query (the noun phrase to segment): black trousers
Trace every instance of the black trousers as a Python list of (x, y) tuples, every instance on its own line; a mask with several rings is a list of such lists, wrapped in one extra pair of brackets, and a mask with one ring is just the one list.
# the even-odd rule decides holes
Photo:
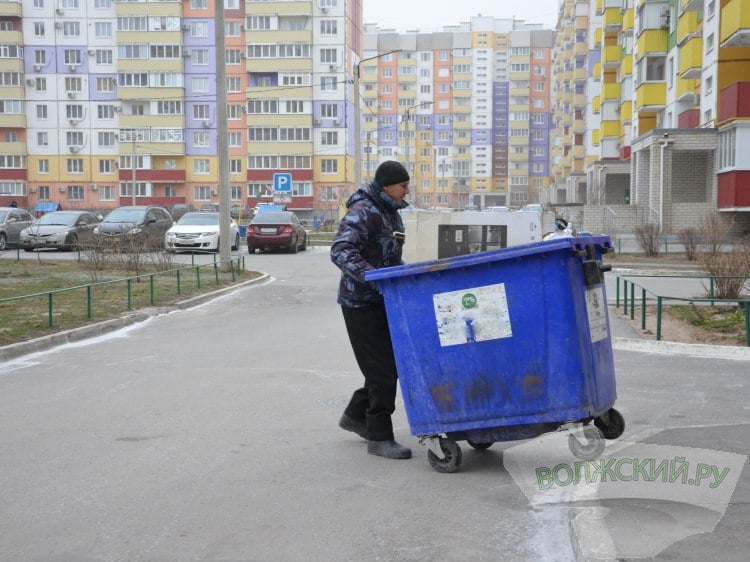
[(341, 307), (346, 327), (356, 360), (365, 380), (363, 387), (355, 391), (344, 413), (355, 420), (365, 421), (369, 440), (376, 441), (390, 440), (394, 439), (391, 416), (394, 411), (398, 376), (384, 304), (358, 308)]

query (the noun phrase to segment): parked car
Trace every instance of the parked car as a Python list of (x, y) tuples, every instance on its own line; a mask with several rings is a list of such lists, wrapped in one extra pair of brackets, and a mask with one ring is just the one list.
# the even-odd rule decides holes
[(26, 210), (14, 207), (0, 207), (0, 251), (4, 250), (10, 245), (18, 245), (21, 231), (32, 224), (34, 220), (34, 216)]
[(542, 204), (535, 203), (533, 204), (527, 204), (523, 206), (520, 210), (520, 212), (543, 212), (544, 209)]
[(484, 209), (483, 208), (483, 212), (512, 212), (512, 208), (507, 206), (491, 206)]
[(169, 210), (170, 214), (175, 222), (186, 213), (195, 211), (196, 209), (191, 204), (183, 203), (177, 203), (172, 206)]
[[(220, 214), (215, 212), (190, 212), (183, 215), (165, 234), (165, 247), (168, 252), (175, 252), (181, 250), (205, 250), (218, 251), (220, 240)], [(239, 228), (234, 219), (230, 219), (230, 239), (232, 243), (231, 250), (237, 250), (240, 243)]]
[(247, 241), (248, 251), (251, 255), (256, 250), (286, 249), (295, 254), (298, 250), (306, 250), (307, 234), (295, 213), (288, 211), (264, 211), (256, 214), (247, 229)]
[(255, 210), (253, 208), (246, 205), (239, 205), (235, 204), (230, 207), (230, 216), (235, 219), (245, 221), (249, 221), (253, 218), (255, 214)]
[(213, 203), (206, 203), (202, 205), (201, 204), (200, 211), (203, 212), (219, 212), (220, 208), (219, 204)]
[(102, 219), (90, 211), (70, 211), (56, 211), (47, 213), (36, 220), (33, 224), (21, 231), (20, 236), (20, 245), (25, 251), (30, 252), (37, 248), (54, 248), (60, 250), (74, 250), (87, 245), (91, 245), (94, 241), (93, 231)]
[(100, 222), (94, 230), (95, 242), (110, 246), (137, 244), (139, 248), (152, 249), (163, 248), (165, 232), (173, 225), (172, 217), (165, 208), (156, 206), (123, 206), (113, 210)]

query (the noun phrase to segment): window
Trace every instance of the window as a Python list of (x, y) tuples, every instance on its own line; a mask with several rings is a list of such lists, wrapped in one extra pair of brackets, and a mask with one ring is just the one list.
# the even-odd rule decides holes
[(48, 132), (44, 131), (45, 132), (38, 132), (37, 135), (37, 145), (40, 146), (48, 146), (49, 142), (48, 141)]
[(325, 76), (321, 78), (321, 91), (337, 91), (337, 77), (333, 76)]
[(243, 172), (242, 163), (242, 159), (238, 158), (230, 158), (229, 161), (229, 168), (230, 174), (242, 174)]
[(79, 158), (68, 158), (66, 161), (66, 167), (67, 173), (72, 174), (83, 174), (83, 160)]
[(211, 191), (210, 186), (194, 186), (194, 201), (209, 201), (211, 198)]
[(111, 159), (99, 159), (99, 173), (106, 174), (111, 174), (115, 172), (115, 161)]
[(98, 146), (103, 147), (111, 147), (116, 145), (116, 137), (114, 132), (99, 131), (98, 134)]
[(324, 146), (334, 146), (338, 145), (338, 132), (334, 131), (321, 131), (321, 144)]
[(193, 173), (198, 174), (204, 175), (210, 173), (210, 160), (206, 159), (195, 159), (193, 162)]
[[(40, 159), (38, 162), (38, 172), (41, 173), (45, 174), (49, 173), (49, 160), (47, 159)], [(40, 197), (41, 199), (41, 195), (40, 193)]]
[(207, 131), (193, 131), (192, 137), (192, 146), (195, 148), (204, 148), (209, 147), (210, 143), (209, 135)]
[(45, 27), (44, 22), (35, 22), (34, 25), (34, 33), (35, 37), (44, 37), (45, 33)]
[(338, 161), (335, 159), (321, 159), (321, 174), (336, 174), (338, 171)]
[(100, 185), (98, 192), (100, 201), (115, 201), (115, 187), (110, 185), (109, 186), (105, 185)]
[(320, 35), (331, 36), (337, 35), (337, 20), (320, 20)]
[(325, 48), (320, 50), (320, 62), (324, 64), (337, 64), (337, 49), (331, 48)]
[(95, 36), (98, 38), (111, 38), (113, 35), (113, 31), (112, 22), (101, 22), (97, 21), (95, 24)]
[(80, 37), (80, 22), (78, 21), (68, 20), (63, 22), (63, 35), (66, 37)]
[(321, 190), (321, 201), (337, 201), (339, 196), (338, 195), (338, 186), (323, 186)]
[(331, 103), (322, 103), (321, 106), (321, 118), (325, 118), (336, 119), (338, 116), (338, 105)]

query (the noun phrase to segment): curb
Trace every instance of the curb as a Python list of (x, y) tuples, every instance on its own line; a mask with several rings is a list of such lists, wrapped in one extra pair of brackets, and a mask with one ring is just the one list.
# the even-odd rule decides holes
[(252, 285), (266, 281), (270, 276), (263, 272), (259, 277), (244, 282), (190, 298), (167, 307), (157, 307), (141, 309), (123, 316), (60, 332), (43, 336), (26, 341), (0, 347), (0, 363), (36, 352), (43, 351), (65, 344), (76, 342), (89, 338), (99, 336), (146, 320), (152, 317), (178, 310), (185, 310), (197, 306), (221, 296)]
[(677, 355), (735, 360), (750, 361), (750, 347), (743, 347), (697, 344), (688, 344), (676, 342), (646, 340), (617, 337), (613, 339), (613, 349), (628, 351)]

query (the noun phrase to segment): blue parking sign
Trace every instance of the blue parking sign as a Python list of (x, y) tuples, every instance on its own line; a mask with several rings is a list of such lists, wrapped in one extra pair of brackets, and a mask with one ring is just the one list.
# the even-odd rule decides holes
[(275, 173), (273, 177), (273, 188), (274, 192), (279, 193), (291, 193), (292, 189), (292, 173)]

